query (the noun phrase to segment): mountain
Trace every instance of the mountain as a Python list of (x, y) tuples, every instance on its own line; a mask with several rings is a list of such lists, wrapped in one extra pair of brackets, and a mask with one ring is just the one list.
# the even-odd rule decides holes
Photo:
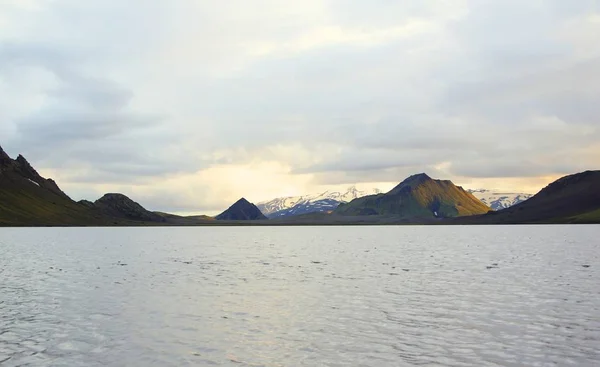
[(18, 155), (17, 160), (13, 160), (0, 148), (0, 155), (2, 156), (0, 166), (3, 166), (6, 175), (10, 175), (12, 173), (26, 179), (31, 183), (38, 186), (66, 199), (70, 199), (58, 186), (52, 179), (46, 179), (39, 175), (39, 174), (22, 155)]
[(357, 198), (372, 194), (377, 194), (381, 192), (378, 188), (365, 191), (358, 190), (355, 186), (351, 186), (345, 192), (333, 191), (327, 191), (317, 194), (301, 196), (277, 198), (269, 201), (258, 203), (257, 206), (267, 217), (274, 218), (318, 212), (326, 212), (333, 211), (341, 202), (348, 202)]
[(58, 186), (53, 180), (42, 177), (21, 154), (14, 160), (9, 157), (0, 146), (0, 225), (22, 226), (73, 225), (105, 225), (112, 223), (111, 218), (106, 218), (102, 214), (92, 211), (87, 207), (71, 200)]
[(587, 171), (563, 177), (545, 187), (538, 193), (529, 199), (512, 207), (475, 218), (468, 218), (465, 223), (489, 224), (532, 223), (600, 223), (600, 171)]
[[(508, 208), (493, 212), (472, 194), (455, 185), (450, 181), (435, 180), (423, 173), (409, 177), (387, 193), (364, 196), (362, 192), (351, 187), (346, 193), (330, 192), (293, 198), (276, 199), (261, 205), (275, 211), (287, 210), (293, 217), (279, 217), (271, 221), (247, 222), (253, 220), (266, 218), (257, 207), (243, 198), (215, 218), (224, 221), (220, 222), (204, 216), (183, 217), (167, 213), (151, 212), (124, 195), (115, 193), (107, 194), (94, 202), (84, 200), (76, 202), (63, 192), (55, 181), (41, 176), (22, 155), (13, 160), (0, 146), (0, 226), (97, 226), (162, 225), (362, 225), (416, 223), (469, 224), (556, 223), (600, 223), (600, 171), (588, 171), (566, 176), (550, 184), (532, 197)], [(526, 196), (503, 194), (474, 189), (473, 194), (481, 195), (492, 206), (496, 200), (501, 205), (507, 205)], [(355, 198), (348, 203), (339, 203), (352, 197)], [(328, 213), (335, 205), (339, 205), (332, 213)]]
[(267, 219), (259, 209), (253, 204), (249, 202), (244, 198), (241, 198), (224, 212), (215, 217), (215, 219), (220, 220), (258, 220)]
[(203, 224), (201, 219), (172, 216), (167, 218), (147, 210), (122, 194), (108, 194), (93, 203), (85, 200), (75, 202), (59, 188), (55, 181), (42, 177), (21, 154), (14, 161), (0, 146), (0, 226), (101, 226), (124, 225), (147, 225), (153, 223), (163, 223), (167, 222), (174, 225)]
[(477, 189), (475, 190), (469, 189), (468, 192), (472, 194), (481, 201), (488, 206), (493, 210), (501, 210), (513, 206), (530, 198), (534, 195), (530, 194), (524, 193), (507, 193), (499, 192), (483, 189)]
[(138, 203), (132, 200), (128, 197), (122, 194), (116, 193), (108, 193), (97, 200), (90, 206), (91, 202), (79, 202), (82, 204), (93, 209), (96, 208), (104, 214), (112, 217), (132, 220), (136, 221), (159, 222), (166, 222), (166, 218), (156, 213), (147, 210)]
[(355, 216), (378, 215), (392, 215), (404, 218), (421, 219), (443, 218), (474, 215), (487, 213), (491, 209), (462, 188), (454, 185), (450, 180), (434, 180), (425, 174), (421, 173), (409, 177), (386, 194), (371, 195), (356, 199), (346, 204), (341, 204), (334, 212), (334, 214)]

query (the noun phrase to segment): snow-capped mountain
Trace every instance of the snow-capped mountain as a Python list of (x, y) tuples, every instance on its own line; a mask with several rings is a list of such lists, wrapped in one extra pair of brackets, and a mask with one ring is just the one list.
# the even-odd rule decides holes
[(268, 201), (258, 203), (257, 206), (263, 214), (270, 218), (295, 215), (304, 214), (314, 212), (325, 212), (333, 210), (342, 202), (349, 202), (359, 197), (368, 195), (381, 193), (380, 189), (358, 190), (355, 186), (351, 186), (345, 192), (333, 191), (326, 191), (318, 194), (290, 197), (278, 198)]
[(495, 210), (499, 210), (507, 208), (517, 204), (526, 200), (532, 197), (532, 194), (522, 193), (506, 193), (498, 192), (490, 190), (482, 189), (477, 189), (473, 190), (471, 189), (467, 191), (473, 194), (477, 198), (492, 209)]

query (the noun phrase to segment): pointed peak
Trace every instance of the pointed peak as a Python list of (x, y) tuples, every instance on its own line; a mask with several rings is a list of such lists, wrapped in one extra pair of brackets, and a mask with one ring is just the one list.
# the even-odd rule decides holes
[(248, 220), (267, 219), (259, 209), (243, 197), (240, 199), (222, 213), (215, 217), (218, 220)]
[(23, 156), (19, 154), (17, 158), (14, 162), (14, 166), (17, 172), (21, 174), (24, 177), (34, 181), (38, 183), (38, 184), (46, 181), (36, 170)]
[(9, 166), (12, 162), (12, 160), (8, 154), (3, 150), (1, 146), (0, 147), (0, 167), (4, 167)]
[(27, 161), (25, 157), (20, 154), (17, 157), (16, 161), (21, 164), (26, 166), (31, 167), (30, 163)]
[(237, 204), (250, 204), (250, 202), (246, 199), (243, 197), (241, 198), (237, 201), (236, 202), (234, 205)]

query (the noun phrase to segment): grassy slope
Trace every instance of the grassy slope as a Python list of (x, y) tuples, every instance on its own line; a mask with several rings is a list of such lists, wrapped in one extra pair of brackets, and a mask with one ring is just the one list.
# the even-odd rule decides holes
[(12, 182), (0, 177), (0, 226), (155, 226), (176, 225), (183, 226), (206, 225), (216, 221), (205, 216), (189, 217), (182, 217), (165, 213), (158, 214), (165, 218), (167, 222), (138, 221), (112, 217), (95, 209), (90, 208), (39, 188), (32, 184), (21, 182)]
[(415, 200), (422, 206), (431, 206), (436, 200), (440, 201), (440, 211), (445, 216), (451, 217), (456, 216), (466, 216), (486, 213), (491, 209), (472, 195), (461, 188), (457, 187), (450, 181), (439, 181), (431, 180), (417, 187), (414, 191)]
[(570, 218), (572, 223), (600, 223), (600, 209), (597, 209), (597, 210), (574, 216)]
[(471, 194), (456, 186), (449, 181), (427, 179), (419, 181), (409, 178), (388, 193), (368, 196), (356, 199), (347, 204), (340, 205), (334, 213), (344, 215), (395, 215), (408, 218), (432, 218), (435, 210), (440, 216), (447, 217), (466, 216), (487, 213), (490, 209)]
[(0, 226), (110, 226), (114, 225), (125, 226), (140, 226), (151, 225), (151, 223), (111, 217), (99, 211), (82, 204), (76, 203), (65, 195), (57, 188), (58, 193), (43, 187), (38, 186), (14, 172), (10, 171), (0, 172)]
[(93, 225), (108, 224), (106, 219), (81, 205), (38, 187), (32, 183), (20, 181), (13, 181), (4, 177), (0, 177), (0, 225), (82, 225), (86, 224)]

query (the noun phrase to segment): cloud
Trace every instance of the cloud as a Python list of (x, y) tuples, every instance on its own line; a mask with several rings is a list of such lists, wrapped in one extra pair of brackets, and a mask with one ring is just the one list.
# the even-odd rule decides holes
[(286, 3), (274, 0), (244, 1), (121, 1), (31, 0), (0, 3), (0, 132), (5, 149), (25, 154), (40, 171), (54, 177), (74, 196), (96, 195), (103, 191), (126, 191), (151, 208), (190, 211), (215, 210), (244, 195), (258, 201), (274, 196), (318, 191), (325, 185), (346, 185), (358, 182), (397, 182), (414, 172), (427, 171), (430, 175), (476, 184), (534, 187), (550, 177), (597, 167), (600, 139), (598, 89), (600, 13), (589, 2), (492, 0), (373, 2), (366, 3), (335, 0)]
[(66, 54), (34, 45), (21, 45), (5, 44), (0, 46), (0, 67), (7, 80), (17, 79), (21, 73), (45, 76), (32, 82), (41, 86), (33, 86), (40, 97), (38, 105), (13, 120), (15, 127), (10, 142), (14, 145), (25, 147), (30, 158), (48, 168), (58, 168), (66, 164), (73, 168), (78, 168), (81, 174), (70, 178), (80, 182), (136, 180), (140, 176), (155, 176), (187, 170), (196, 170), (199, 166), (187, 165), (185, 160), (174, 166), (174, 159), (178, 154), (171, 152), (152, 151), (152, 145), (164, 148), (178, 144), (179, 137), (171, 132), (165, 124), (166, 117), (148, 112), (135, 111), (131, 107), (133, 92), (111, 80), (91, 77), (80, 71)]

